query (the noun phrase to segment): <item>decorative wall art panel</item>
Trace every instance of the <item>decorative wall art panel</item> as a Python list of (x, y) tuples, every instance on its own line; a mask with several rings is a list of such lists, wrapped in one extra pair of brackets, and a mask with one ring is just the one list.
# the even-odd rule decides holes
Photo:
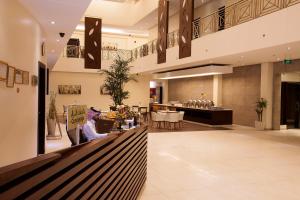
[(23, 84), (23, 74), (22, 70), (16, 69), (15, 72), (15, 83), (18, 84)]
[(101, 45), (102, 47), (101, 40), (101, 36), (102, 20), (97, 18), (93, 18), (87, 17), (85, 19), (85, 49), (84, 54), (85, 64), (85, 68), (92, 69), (101, 69)]
[(6, 86), (10, 88), (13, 88), (14, 87), (15, 79), (15, 68), (11, 66), (8, 66), (7, 76), (6, 81)]
[(166, 0), (159, 0), (158, 15), (158, 38), (156, 47), (157, 49), (157, 62), (158, 64), (165, 63), (166, 61), (166, 56), (167, 42), (168, 28), (169, 8), (169, 2)]
[(192, 23), (194, 16), (194, 0), (180, 0), (180, 12), (179, 31), (179, 59), (191, 56), (191, 51), (192, 31)]
[(81, 95), (81, 85), (58, 85), (58, 94), (63, 95)]
[(22, 76), (23, 82), (23, 84), (28, 85), (29, 85), (29, 72), (25, 71), (24, 70), (22, 74), (23, 78)]
[(7, 77), (8, 65), (7, 63), (0, 61), (0, 81), (5, 81)]

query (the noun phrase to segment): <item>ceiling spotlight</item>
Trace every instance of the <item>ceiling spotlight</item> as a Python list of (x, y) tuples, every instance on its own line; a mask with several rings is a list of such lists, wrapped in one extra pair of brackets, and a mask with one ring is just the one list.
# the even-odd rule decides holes
[(291, 50), (291, 47), (288, 47), (287, 50)]
[(55, 21), (51, 21), (51, 24), (54, 25), (55, 23)]
[(60, 42), (60, 40), (58, 39), (55, 41)]

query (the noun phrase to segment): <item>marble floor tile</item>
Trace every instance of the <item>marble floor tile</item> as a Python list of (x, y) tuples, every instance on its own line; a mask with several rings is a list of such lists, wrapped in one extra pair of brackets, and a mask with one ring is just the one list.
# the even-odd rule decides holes
[(253, 129), (240, 128), (242, 129), (214, 131), (149, 133), (148, 162), (148, 175), (147, 182), (138, 200), (154, 200), (158, 199), (181, 200), (204, 200), (202, 199), (217, 200), (248, 200), (246, 199), (264, 200), (268, 199), (273, 200), (282, 199), (289, 200), (300, 199), (300, 130), (294, 130), (289, 133), (288, 131), (256, 131)]

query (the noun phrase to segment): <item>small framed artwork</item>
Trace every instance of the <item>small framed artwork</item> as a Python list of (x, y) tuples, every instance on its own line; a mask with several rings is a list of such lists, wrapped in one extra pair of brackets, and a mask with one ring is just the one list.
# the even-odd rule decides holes
[(18, 84), (23, 84), (23, 78), (22, 71), (18, 69), (16, 69), (15, 72), (15, 83)]
[(29, 72), (25, 71), (24, 70), (22, 74), (23, 84), (28, 85), (29, 85)]
[(15, 68), (11, 66), (8, 66), (7, 75), (6, 82), (6, 86), (10, 88), (13, 88), (14, 87), (15, 79)]
[(0, 81), (5, 81), (7, 77), (7, 73), (8, 67), (7, 63), (0, 61)]
[(37, 86), (38, 84), (38, 76), (34, 75), (32, 75), (31, 78), (31, 85), (33, 86)]

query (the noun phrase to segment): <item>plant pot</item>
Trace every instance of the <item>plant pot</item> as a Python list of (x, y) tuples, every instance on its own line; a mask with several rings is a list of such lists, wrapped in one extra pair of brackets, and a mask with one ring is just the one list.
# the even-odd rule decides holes
[(255, 129), (260, 131), (265, 130), (265, 126), (264, 122), (259, 121), (255, 121)]
[(56, 127), (56, 120), (54, 119), (47, 119), (48, 136), (46, 137), (55, 137)]

